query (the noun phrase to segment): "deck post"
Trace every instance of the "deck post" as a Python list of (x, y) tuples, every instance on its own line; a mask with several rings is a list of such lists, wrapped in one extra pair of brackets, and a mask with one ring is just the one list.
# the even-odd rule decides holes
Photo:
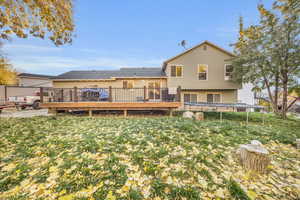
[(146, 86), (144, 86), (144, 102), (146, 102), (146, 94), (147, 96)]
[(109, 102), (112, 102), (112, 86), (109, 86), (109, 100), (108, 98)]
[(223, 121), (222, 110), (220, 113), (220, 121), (222, 122)]
[(178, 86), (177, 91), (177, 100), (176, 98), (177, 102), (181, 102), (181, 86)]
[(93, 113), (92, 115), (92, 110), (89, 110), (89, 117), (92, 117)]
[(7, 90), (7, 86), (5, 84), (4, 89), (4, 97), (5, 95), (4, 103), (6, 104), (8, 100)]
[(127, 110), (124, 110), (124, 117), (127, 117)]
[(57, 109), (55, 108), (49, 108), (48, 110), (48, 114), (52, 114), (56, 116), (57, 114)]
[(173, 117), (173, 109), (171, 107), (169, 110), (169, 117)]
[(77, 87), (75, 85), (74, 90), (74, 101), (77, 102), (78, 102), (78, 96)]
[(43, 87), (40, 87), (40, 103), (43, 103), (44, 101), (43, 97), (44, 95), (43, 96), (44, 90), (43, 92)]

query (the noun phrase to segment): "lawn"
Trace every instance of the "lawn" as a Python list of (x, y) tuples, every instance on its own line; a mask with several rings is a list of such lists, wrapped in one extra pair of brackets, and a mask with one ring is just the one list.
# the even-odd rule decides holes
[[(123, 199), (152, 199), (156, 200), (171, 199), (300, 199), (300, 151), (295, 148), (294, 143), (296, 138), (300, 138), (300, 121), (295, 119), (284, 121), (271, 116), (266, 117), (265, 124), (261, 123), (261, 115), (251, 114), (250, 123), (246, 126), (243, 114), (225, 114), (224, 118), (231, 119), (220, 122), (217, 115), (209, 114), (206, 121), (195, 121), (178, 117), (126, 118), (119, 118), (105, 117), (97, 118), (65, 116), (59, 117), (39, 117), (23, 119), (0, 119), (0, 199), (57, 199), (61, 200), (82, 199), (106, 199), (110, 200)], [(260, 140), (270, 152), (272, 161), (267, 174), (263, 175), (245, 171), (237, 164), (233, 151), (241, 144), (249, 143), (253, 139)]]

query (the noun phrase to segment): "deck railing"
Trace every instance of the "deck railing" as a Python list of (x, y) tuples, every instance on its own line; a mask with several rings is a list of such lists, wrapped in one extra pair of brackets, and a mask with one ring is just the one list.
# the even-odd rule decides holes
[(181, 89), (179, 86), (175, 91), (171, 91), (167, 88), (150, 88), (146, 87), (140, 88), (115, 88), (111, 87), (105, 88), (79, 88), (75, 87), (73, 88), (41, 88), (40, 95), (41, 103), (46, 102), (180, 102)]

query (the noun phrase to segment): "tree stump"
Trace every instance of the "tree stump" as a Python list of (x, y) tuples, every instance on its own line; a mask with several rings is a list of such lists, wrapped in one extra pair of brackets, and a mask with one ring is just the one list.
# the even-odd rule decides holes
[(260, 173), (265, 173), (270, 162), (269, 154), (268, 150), (264, 148), (262, 144), (258, 141), (257, 140), (253, 140), (252, 142), (251, 140), (251, 144), (248, 144), (240, 145), (236, 152), (238, 159), (240, 163), (245, 169), (250, 170), (256, 171)]
[(204, 120), (204, 113), (202, 112), (199, 112), (195, 113), (195, 120), (200, 120), (198, 121)]

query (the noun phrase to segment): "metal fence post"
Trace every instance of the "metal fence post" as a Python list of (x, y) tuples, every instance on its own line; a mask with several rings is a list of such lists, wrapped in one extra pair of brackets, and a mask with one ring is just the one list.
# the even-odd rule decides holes
[(72, 103), (73, 99), (73, 96), (72, 89), (70, 89), (69, 93), (70, 91), (70, 100)]
[(61, 102), (64, 102), (64, 91), (65, 90), (61, 89)]
[(112, 102), (112, 86), (109, 86), (109, 102)]
[(8, 100), (7, 91), (7, 86), (5, 84), (4, 89), (4, 98), (5, 96), (4, 103), (6, 104)]
[(40, 103), (43, 103), (44, 101), (44, 97), (43, 99), (44, 95), (44, 92), (43, 87), (40, 87)]
[(247, 123), (248, 125), (249, 119), (249, 113), (247, 109), (247, 121), (246, 119)]
[(75, 85), (74, 90), (74, 101), (77, 102), (78, 102), (78, 96), (77, 87)]
[(177, 102), (181, 102), (181, 86), (178, 86), (177, 91)]
[(146, 94), (147, 96), (146, 90), (146, 86), (144, 86), (144, 102), (146, 102)]

